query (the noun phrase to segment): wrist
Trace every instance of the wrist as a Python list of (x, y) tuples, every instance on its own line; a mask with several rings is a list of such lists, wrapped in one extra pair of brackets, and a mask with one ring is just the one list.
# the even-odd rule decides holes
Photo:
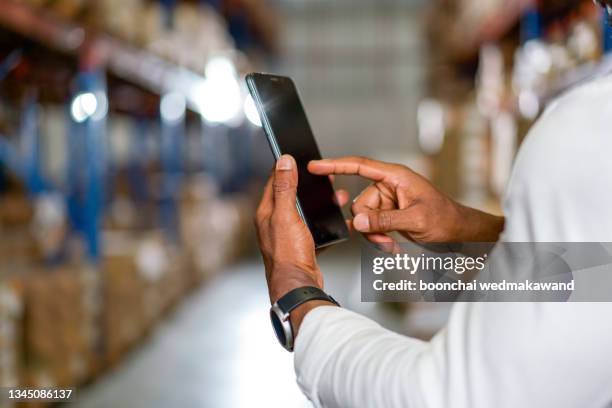
[(322, 289), (323, 284), (314, 277), (321, 274), (318, 269), (310, 270), (311, 268), (300, 267), (292, 265), (282, 264), (276, 264), (271, 269), (271, 278), (269, 284), (269, 290), (270, 300), (272, 304), (292, 290), (300, 287), (313, 286)]
[(472, 208), (456, 203), (458, 215), (457, 219), (456, 236), (455, 242), (497, 242), (499, 236), (503, 230), (506, 219), (502, 216), (497, 216), (480, 211)]
[(327, 305), (338, 305), (337, 302), (320, 288), (307, 286), (293, 289), (275, 302), (270, 309), (270, 316), (274, 330), (281, 345), (289, 351), (293, 351), (296, 336), (306, 315), (314, 308)]

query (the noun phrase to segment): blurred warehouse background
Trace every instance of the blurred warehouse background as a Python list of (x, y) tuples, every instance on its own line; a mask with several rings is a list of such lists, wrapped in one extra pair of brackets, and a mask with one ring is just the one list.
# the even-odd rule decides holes
[[(324, 156), (364, 155), (409, 165), (434, 181), (439, 188), (466, 204), (498, 213), (514, 157), (528, 129), (553, 97), (590, 77), (610, 72), (612, 37), (602, 12), (589, 0), (269, 0), (0, 0), (0, 387), (77, 387), (71, 407), (309, 407), (294, 381), (291, 356), (276, 343), (267, 317), (268, 297), (250, 219), (273, 160), (242, 78), (249, 71), (270, 71), (294, 76)], [(359, 302), (359, 237), (330, 251), (320, 258), (328, 289), (344, 306), (359, 311), (400, 332), (426, 338), (444, 324), (449, 305), (374, 305)], [(358, 194), (365, 182), (352, 178), (339, 178), (336, 184)], [(0, 408), (14, 406), (0, 400)]]

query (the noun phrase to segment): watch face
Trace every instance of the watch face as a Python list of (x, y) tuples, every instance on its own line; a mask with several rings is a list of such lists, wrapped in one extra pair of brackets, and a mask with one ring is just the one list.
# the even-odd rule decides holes
[(287, 343), (286, 335), (285, 334), (282, 323), (277, 315), (272, 311), (270, 311), (270, 316), (275, 334), (276, 334), (277, 338), (281, 344), (285, 347)]

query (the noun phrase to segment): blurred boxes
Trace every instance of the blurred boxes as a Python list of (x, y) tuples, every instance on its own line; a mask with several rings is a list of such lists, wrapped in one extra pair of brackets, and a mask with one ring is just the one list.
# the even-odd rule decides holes
[[(82, 242), (78, 234), (71, 234), (68, 239), (63, 198), (42, 194), (32, 201), (22, 190), (3, 196), (0, 202), (0, 234), (7, 239), (0, 240), (0, 385), (31, 387), (75, 387), (90, 381), (106, 368), (120, 362), (125, 353), (141, 342), (174, 305), (192, 289), (233, 260), (252, 249), (254, 241), (251, 231), (252, 200), (243, 195), (220, 197), (214, 182), (204, 176), (182, 181), (183, 189), (177, 203), (180, 236), (169, 240), (171, 235), (152, 228), (157, 218), (153, 212), (160, 207), (153, 202), (148, 213), (133, 203), (127, 194), (118, 194), (105, 220), (102, 241), (103, 254), (99, 265), (90, 265), (83, 253)], [(140, 215), (146, 223), (136, 217), (125, 217), (126, 207), (128, 214)]]
[(94, 3), (97, 17), (99, 23), (105, 31), (122, 39), (131, 43), (136, 43), (141, 29), (140, 24), (134, 22), (143, 18), (140, 16), (144, 9), (146, 3), (142, 0), (103, 0)]
[(37, 270), (25, 276), (25, 313), (24, 336), (25, 354), (24, 369), (26, 374), (24, 384), (37, 387), (56, 386), (72, 386), (83, 383), (95, 367), (97, 355), (96, 351), (99, 340), (98, 319), (100, 304), (98, 300), (98, 285), (96, 272), (89, 268), (70, 266), (63, 266), (50, 269)]
[[(118, 184), (108, 195), (114, 202), (103, 202), (105, 214), (102, 224), (106, 230), (102, 242), (103, 255), (99, 264), (89, 264), (78, 216), (67, 210), (65, 190), (32, 194), (26, 192), (25, 180), (12, 180), (4, 185), (0, 202), (0, 353), (0, 386), (47, 387), (73, 387), (89, 381), (105, 368), (120, 361), (126, 351), (138, 344), (169, 310), (194, 287), (252, 245), (251, 237), (243, 232), (251, 230), (251, 205), (244, 197), (221, 198), (211, 183), (196, 182), (190, 186), (205, 193), (178, 198), (180, 238), (170, 241), (156, 229), (158, 202), (148, 196), (135, 198), (132, 190), (119, 188), (126, 178), (119, 173), (111, 175)], [(71, 62), (79, 61), (77, 48), (84, 44), (85, 55), (95, 49), (98, 36), (110, 36), (120, 44), (134, 50), (134, 59), (149, 57), (149, 50), (172, 63), (203, 73), (206, 63), (212, 56), (227, 55), (235, 51), (224, 19), (204, 4), (178, 3), (172, 18), (165, 14), (161, 3), (142, 0), (14, 0), (29, 6), (21, 9), (26, 17), (31, 9), (51, 27), (76, 27), (69, 34)], [(60, 127), (39, 126), (44, 130), (40, 163), (53, 186), (64, 186), (64, 162), (72, 157), (64, 136), (65, 106), (58, 106), (57, 119)], [(3, 135), (18, 134), (18, 129), (10, 129), (8, 125), (21, 116), (7, 108), (2, 120)], [(143, 170), (148, 181), (159, 165), (151, 159)], [(50, 110), (45, 96), (40, 97), (43, 125)], [(70, 107), (71, 88), (56, 94)], [(58, 56), (52, 46), (40, 61), (46, 62)], [(21, 70), (38, 64), (39, 60), (26, 58)], [(35, 53), (48, 48), (44, 40), (35, 47)], [(117, 136), (119, 128), (109, 126), (108, 133)], [(113, 81), (109, 80), (109, 98), (113, 99)], [(119, 168), (135, 158), (129, 156), (125, 163), (113, 162)], [(2, 104), (2, 111), (16, 101), (10, 100)], [(122, 155), (110, 150), (109, 157), (116, 159)], [(153, 107), (158, 103), (155, 97), (147, 94)], [(77, 67), (68, 62), (69, 74)], [(28, 38), (26, 26), (19, 35)], [(65, 81), (66, 87), (73, 82), (71, 77)], [(134, 135), (128, 130), (126, 141)], [(79, 200), (84, 191), (76, 191)]]
[(0, 387), (19, 386), (21, 377), (22, 339), (21, 325), (23, 320), (23, 288), (20, 282), (14, 278), (4, 277), (0, 276)]
[(4, 193), (0, 202), (0, 226), (9, 227), (21, 227), (28, 224), (32, 219), (34, 212), (33, 206), (32, 205), (23, 192)]
[(176, 248), (167, 244), (160, 233), (151, 233), (138, 237), (122, 232), (106, 232), (105, 237), (109, 244), (106, 249), (102, 265), (104, 301), (105, 307), (103, 321), (105, 355), (109, 363), (113, 364), (152, 328), (157, 321), (190, 287), (188, 263), (182, 253)]
[(12, 272), (23, 269), (25, 267), (30, 265), (32, 261), (39, 258), (39, 254), (36, 242), (29, 228), (19, 227), (3, 228), (0, 224), (0, 234), (11, 239), (4, 239), (0, 240), (0, 275), (4, 272)]
[(195, 270), (201, 278), (207, 277), (213, 272), (219, 270), (221, 266), (251, 250), (255, 241), (253, 236), (248, 233), (252, 230), (252, 218), (253, 210), (251, 202), (247, 197), (241, 195), (219, 198), (216, 193), (212, 183), (204, 178), (199, 178), (188, 183), (183, 194), (180, 210), (180, 220), (181, 240), (194, 264)]
[[(123, 353), (136, 342), (143, 330), (142, 302), (142, 284), (137, 271), (135, 260), (135, 249), (126, 241), (124, 246), (117, 242), (118, 236), (112, 236), (112, 249), (108, 250), (104, 257), (102, 266), (103, 276), (104, 311), (102, 322), (104, 337), (104, 354), (112, 363), (116, 363)], [(121, 237), (122, 241), (127, 238)]]

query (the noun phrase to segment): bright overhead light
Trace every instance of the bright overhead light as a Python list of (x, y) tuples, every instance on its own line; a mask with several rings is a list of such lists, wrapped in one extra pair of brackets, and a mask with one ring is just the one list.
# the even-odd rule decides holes
[(235, 78), (236, 74), (236, 70), (234, 65), (232, 61), (226, 57), (219, 56), (213, 58), (206, 63), (205, 72), (207, 79), (231, 78)]
[(96, 99), (96, 108), (94, 112), (91, 116), (93, 120), (100, 120), (106, 117), (109, 108), (109, 104), (107, 96), (105, 91), (98, 91), (94, 94)]
[(213, 123), (230, 123), (237, 119), (242, 106), (242, 99), (239, 85), (235, 78), (231, 77), (225, 78), (209, 78), (202, 81), (193, 87), (190, 98), (206, 121)]
[(163, 96), (160, 103), (160, 112), (162, 119), (167, 122), (174, 123), (179, 122), (185, 116), (186, 102), (184, 96), (178, 92), (170, 92)]
[(262, 124), (258, 112), (253, 99), (251, 95), (247, 95), (245, 99), (243, 108), (246, 117), (252, 124), (261, 128)]
[(87, 116), (83, 110), (79, 99), (75, 98), (72, 102), (70, 111), (72, 117), (75, 122), (80, 123), (86, 120)]
[(530, 90), (523, 90), (519, 93), (518, 100), (518, 104), (519, 110), (522, 116), (527, 119), (531, 120), (535, 119), (538, 115), (540, 111), (540, 102), (538, 96), (534, 91)]
[(96, 112), (98, 106), (98, 102), (96, 96), (92, 93), (85, 93), (80, 96), (80, 104), (83, 110), (86, 115), (91, 116)]
[(71, 106), (71, 115), (74, 120), (79, 123), (83, 122), (87, 119), (93, 116), (98, 108), (98, 101), (96, 97), (92, 92), (78, 94), (73, 100)]
[(205, 69), (206, 78), (190, 88), (189, 101), (200, 113), (207, 122), (214, 123), (223, 123), (231, 126), (239, 125), (242, 118), (243, 99), (241, 90), (238, 82), (236, 69), (233, 62), (229, 58), (222, 56), (218, 56), (209, 60)]

